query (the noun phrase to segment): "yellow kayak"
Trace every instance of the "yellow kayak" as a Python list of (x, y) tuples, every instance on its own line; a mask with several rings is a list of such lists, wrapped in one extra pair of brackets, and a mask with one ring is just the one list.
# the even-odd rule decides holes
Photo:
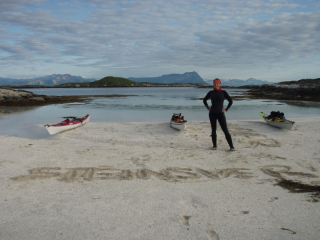
[(293, 126), (295, 123), (296, 122), (292, 121), (286, 119), (274, 117), (273, 118), (269, 118), (268, 119), (269, 115), (265, 114), (262, 112), (258, 115), (261, 117), (270, 125), (274, 127), (280, 128), (283, 129), (291, 130)]

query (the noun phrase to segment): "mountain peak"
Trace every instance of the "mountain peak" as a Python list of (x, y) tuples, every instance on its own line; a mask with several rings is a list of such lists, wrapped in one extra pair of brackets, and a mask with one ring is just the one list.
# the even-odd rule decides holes
[(52, 86), (66, 83), (75, 82), (91, 82), (97, 80), (92, 78), (91, 79), (87, 79), (80, 76), (73, 76), (69, 74), (53, 74), (47, 76), (34, 78), (30, 79), (22, 79), (24, 80), (18, 79), (8, 79), (0, 78), (0, 85), (35, 85)]
[[(222, 86), (233, 86), (235, 87), (249, 85), (257, 85), (270, 84), (274, 84), (271, 82), (265, 81), (256, 79), (251, 77), (246, 80), (234, 79), (220, 79), (221, 81)], [(210, 84), (212, 84), (212, 80), (205, 80)]]

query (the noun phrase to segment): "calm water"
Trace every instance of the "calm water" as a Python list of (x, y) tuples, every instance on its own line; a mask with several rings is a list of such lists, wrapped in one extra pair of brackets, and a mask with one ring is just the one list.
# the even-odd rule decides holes
[[(5, 135), (12, 135), (31, 138), (49, 138), (47, 131), (43, 128), (38, 126), (50, 123), (56, 123), (62, 121), (62, 116), (76, 116), (80, 117), (90, 113), (90, 122), (165, 122), (169, 121), (173, 113), (182, 113), (188, 121), (208, 121), (208, 112), (199, 98), (203, 98), (210, 89), (203, 89), (188, 87), (151, 87), (149, 88), (113, 88), (49, 89), (24, 89), (36, 94), (53, 95), (109, 95), (113, 94), (124, 95), (120, 97), (93, 97), (91, 102), (87, 103), (79, 103), (61, 104), (30, 108), (10, 108), (0, 107), (1, 112), (8, 112), (0, 118), (0, 134)], [(246, 90), (240, 89), (226, 89), (230, 96), (234, 98), (234, 103), (226, 115), (228, 120), (246, 119), (260, 119), (259, 114), (262, 111), (266, 113), (273, 111), (280, 111), (285, 113), (286, 118), (290, 118), (311, 117), (320, 116), (320, 103), (295, 101), (253, 100), (247, 99), (237, 100), (236, 96), (242, 96)]]

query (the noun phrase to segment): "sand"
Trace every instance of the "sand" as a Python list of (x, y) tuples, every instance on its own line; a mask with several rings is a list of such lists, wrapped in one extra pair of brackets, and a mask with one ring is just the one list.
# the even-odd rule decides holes
[(50, 139), (29, 139), (10, 136), (0, 136), (0, 202), (0, 239), (42, 239), (222, 239), (273, 239), (319, 239), (320, 227), (320, 210), (319, 193), (311, 192), (302, 192), (304, 188), (294, 189), (300, 193), (294, 193), (284, 187), (277, 185), (278, 181), (290, 184), (289, 180), (309, 186), (320, 186), (320, 151), (319, 144), (320, 118), (293, 119), (297, 122), (291, 131), (277, 129), (267, 125), (263, 120), (247, 121), (227, 121), (237, 151), (230, 152), (222, 131), (218, 128), (218, 147), (216, 151), (211, 150), (210, 127), (209, 122), (189, 122), (186, 130), (182, 132), (170, 128), (168, 123), (94, 123), (90, 122), (82, 127), (62, 133)]

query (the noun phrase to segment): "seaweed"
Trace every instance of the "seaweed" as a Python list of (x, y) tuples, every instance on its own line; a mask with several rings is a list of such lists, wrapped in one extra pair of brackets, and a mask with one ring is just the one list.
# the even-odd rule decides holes
[(318, 185), (310, 185), (297, 182), (291, 180), (281, 179), (274, 185), (277, 185), (281, 187), (289, 190), (289, 192), (296, 193), (310, 193), (310, 192), (318, 194), (320, 193), (320, 186)]

